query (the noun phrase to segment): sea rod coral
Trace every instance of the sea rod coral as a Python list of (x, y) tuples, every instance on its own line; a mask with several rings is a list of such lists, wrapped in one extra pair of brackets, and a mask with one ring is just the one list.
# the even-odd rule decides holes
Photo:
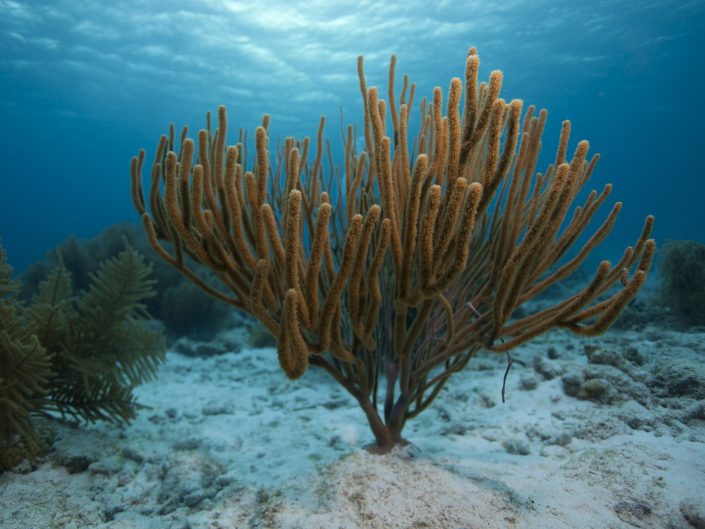
[[(401, 436), (405, 423), (428, 407), (453, 373), (460, 371), (481, 348), (501, 354), (553, 328), (560, 327), (586, 336), (605, 332), (644, 283), (656, 246), (650, 235), (654, 217), (647, 217), (642, 233), (616, 264), (602, 260), (588, 285), (556, 305), (515, 316), (518, 307), (575, 272), (612, 229), (622, 205), (618, 202), (581, 246), (575, 243), (611, 193), (612, 185), (590, 192), (581, 205), (572, 206), (596, 167), (599, 155), (588, 158), (588, 141), (580, 141), (568, 159), (570, 122), (564, 121), (554, 161), (544, 172), (536, 172), (547, 111), (528, 107), (522, 120), (523, 101), (499, 99), (503, 74), (493, 70), (487, 83), (479, 83), (479, 56), (473, 47), (467, 55), (464, 81), (451, 79), (444, 109), (442, 88), (435, 88), (432, 99), (418, 103), (421, 120), (416, 139), (408, 138), (416, 87), (404, 76), (400, 93), (395, 90), (396, 57), (391, 58), (386, 102), (376, 87), (367, 88), (361, 56), (358, 63), (364, 122), (364, 146), (358, 145), (353, 126), (347, 127), (342, 171), (336, 170), (324, 137), (325, 118), (321, 119), (314, 147), (309, 139), (288, 138), (271, 163), (267, 114), (255, 134), (255, 160), (248, 165), (244, 132), (236, 145), (227, 145), (228, 122), (225, 107), (218, 108), (217, 128), (200, 130), (196, 141), (173, 131), (162, 137), (155, 155), (147, 199), (141, 186), (145, 152), (131, 159), (132, 196), (153, 248), (166, 260), (209, 294), (259, 319), (276, 336), (279, 363), (290, 379), (300, 377), (310, 365), (324, 369), (354, 397), (364, 411), (376, 441), (372, 449), (383, 452), (407, 441)], [(187, 255), (213, 271), (224, 284), (221, 290), (204, 284), (186, 262)], [(328, 172), (323, 161), (324, 149), (329, 154)]]

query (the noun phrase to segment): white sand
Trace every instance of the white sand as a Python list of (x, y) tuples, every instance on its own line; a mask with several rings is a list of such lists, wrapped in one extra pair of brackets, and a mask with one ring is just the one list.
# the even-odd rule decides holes
[[(51, 452), (32, 468), (27, 464), (0, 476), (0, 529), (87, 528), (251, 528), (324, 529), (627, 528), (632, 527), (684, 529), (698, 526), (705, 511), (705, 425), (700, 402), (690, 397), (656, 400), (649, 382), (662, 367), (683, 361), (699, 367), (705, 353), (705, 335), (648, 330), (642, 333), (613, 331), (603, 338), (587, 342), (557, 331), (514, 352), (507, 388), (507, 404), (500, 403), (505, 357), (482, 354), (472, 360), (468, 369), (453, 378), (431, 408), (409, 423), (404, 434), (415, 446), (384, 456), (371, 455), (360, 448), (373, 439), (358, 405), (322, 371), (310, 370), (300, 381), (288, 381), (278, 367), (274, 350), (248, 350), (202, 360), (170, 353), (158, 379), (137, 389), (138, 400), (148, 406), (130, 426), (94, 425), (76, 431), (61, 426)], [(564, 373), (578, 373), (586, 367), (585, 343), (622, 354), (630, 346), (648, 360), (643, 366), (630, 366), (630, 376), (618, 392), (642, 391), (642, 405), (627, 397), (622, 403), (602, 404), (567, 396), (560, 376)], [(555, 348), (557, 358), (547, 359), (548, 348)], [(542, 374), (553, 371), (559, 375), (547, 381)], [(619, 380), (620, 370), (604, 365)]]

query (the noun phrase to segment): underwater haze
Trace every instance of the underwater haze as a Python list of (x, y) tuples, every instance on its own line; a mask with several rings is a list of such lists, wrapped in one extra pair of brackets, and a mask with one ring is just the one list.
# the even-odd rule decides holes
[(385, 86), (390, 54), (397, 53), (397, 84), (405, 72), (417, 86), (417, 101), (440, 85), (446, 93), (451, 77), (462, 77), (468, 46), (479, 48), (482, 80), (495, 68), (504, 71), (503, 98), (518, 98), (549, 110), (542, 163), (553, 156), (562, 120), (573, 121), (571, 148), (584, 137), (602, 157), (590, 186), (599, 189), (607, 182), (614, 183), (613, 199), (626, 202), (616, 229), (597, 254), (614, 260), (634, 241), (647, 214), (656, 215), (655, 239), (705, 239), (705, 159), (702, 155), (705, 108), (698, 100), (705, 91), (705, 1), (544, 0), (407, 2), (348, 1), (267, 1), (196, 0), (188, 1), (0, 0), (0, 146), (3, 162), (0, 201), (0, 235), (10, 263), (19, 271), (71, 234), (89, 238), (115, 222), (138, 220), (130, 200), (129, 159), (144, 147), (150, 164), (159, 138), (173, 121), (178, 128), (188, 123), (192, 134), (205, 125), (204, 114), (222, 104), (228, 105), (231, 131), (241, 127), (254, 130), (265, 113), (271, 114), (271, 137), (315, 135), (321, 113), (328, 117), (326, 136), (332, 140), (335, 158), (342, 159), (341, 123), (361, 123), (362, 114), (356, 67), (357, 55), (364, 55), (368, 86)]
[[(705, 106), (705, 0), (271, 0), (0, 0), (0, 522), (0, 529), (472, 529), (704, 529), (705, 525)], [(321, 115), (326, 116), (323, 170), (314, 161)], [(164, 155), (185, 125), (200, 151), (194, 161), (191, 141)], [(365, 128), (358, 64), (362, 55), (369, 107)], [(248, 130), (247, 149), (223, 148), (221, 131), (227, 128), (231, 146)], [(405, 73), (415, 85), (413, 105), (403, 87)], [(138, 183), (139, 149), (145, 149), (142, 190)], [(135, 209), (149, 211), (145, 221), (153, 252)], [(389, 70), (396, 71), (394, 89), (388, 91)]]

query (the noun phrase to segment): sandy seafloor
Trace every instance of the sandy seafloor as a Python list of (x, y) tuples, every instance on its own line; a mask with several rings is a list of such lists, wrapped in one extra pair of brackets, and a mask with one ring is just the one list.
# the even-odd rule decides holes
[(506, 357), (481, 352), (462, 373), (454, 376), (434, 404), (406, 427), (405, 434), (414, 446), (383, 456), (371, 455), (361, 448), (373, 439), (358, 405), (323, 371), (309, 370), (300, 381), (288, 381), (279, 368), (274, 349), (241, 349), (242, 336), (235, 332), (220, 338), (218, 347), (231, 352), (214, 356), (191, 357), (170, 351), (157, 379), (137, 389), (138, 401), (148, 406), (129, 427), (99, 424), (77, 429), (54, 425), (55, 441), (46, 456), (0, 475), (0, 529), (88, 528), (129, 529), (245, 528), (330, 529), (375, 528), (441, 529), (510, 528), (705, 528), (705, 329), (674, 331), (648, 324), (640, 330), (613, 330), (598, 339), (583, 339), (558, 330), (513, 351), (514, 364), (508, 376), (506, 404), (500, 401)]

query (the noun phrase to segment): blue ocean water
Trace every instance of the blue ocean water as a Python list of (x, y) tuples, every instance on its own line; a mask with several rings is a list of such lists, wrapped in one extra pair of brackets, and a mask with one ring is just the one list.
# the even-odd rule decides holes
[(89, 238), (114, 222), (137, 219), (129, 197), (129, 160), (143, 146), (151, 162), (157, 140), (171, 122), (190, 125), (192, 133), (204, 126), (204, 113), (226, 103), (232, 130), (242, 127), (253, 130), (265, 112), (272, 115), (272, 137), (315, 135), (320, 114), (328, 116), (327, 137), (332, 139), (335, 156), (342, 156), (341, 121), (362, 123), (361, 102), (356, 73), (356, 56), (364, 55), (368, 84), (384, 87), (390, 54), (398, 54), (398, 86), (405, 71), (417, 85), (417, 97), (431, 95), (434, 85), (447, 89), (451, 77), (462, 76), (468, 46), (479, 48), (482, 79), (493, 69), (504, 70), (504, 99), (518, 98), (550, 111), (543, 151), (548, 161), (553, 155), (562, 119), (573, 121), (573, 141), (586, 138), (602, 157), (591, 187), (601, 188), (606, 181), (615, 183), (614, 199), (626, 202), (618, 226), (599, 254), (616, 260), (624, 247), (634, 241), (647, 214), (656, 214), (655, 238), (705, 240), (705, 158), (702, 153), (705, 107), (698, 99), (705, 91), (705, 2), (701, 1), (485, 1), (397, 2), (359, 1), (297, 1), (245, 2), (225, 0), (162, 1), (120, 0), (108, 3), (85, 0), (0, 0), (0, 152), (3, 162), (0, 178), (0, 236), (13, 266), (19, 271), (71, 234)]

